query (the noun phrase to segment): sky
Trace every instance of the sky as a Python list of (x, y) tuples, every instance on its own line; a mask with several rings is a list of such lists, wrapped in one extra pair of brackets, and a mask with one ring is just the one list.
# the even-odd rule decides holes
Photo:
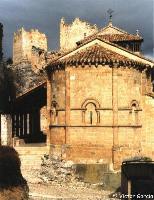
[(68, 24), (70, 23), (77, 17), (90, 23), (95, 24), (99, 27), (103, 27), (108, 24), (109, 17), (108, 16), (107, 11), (110, 7), (110, 9), (114, 10), (113, 17), (113, 25), (123, 29), (128, 32), (135, 34), (138, 29), (140, 34), (144, 39), (144, 44), (143, 42), (142, 48), (144, 55), (154, 59), (154, 0), (0, 0), (0, 21), (4, 26), (3, 51), (6, 58), (12, 57), (12, 51), (13, 33), (17, 31), (19, 28), (23, 27), (27, 30), (32, 28), (37, 29), (41, 32), (46, 33), (48, 40), (48, 50), (59, 50), (59, 26), (60, 20), (63, 16)]

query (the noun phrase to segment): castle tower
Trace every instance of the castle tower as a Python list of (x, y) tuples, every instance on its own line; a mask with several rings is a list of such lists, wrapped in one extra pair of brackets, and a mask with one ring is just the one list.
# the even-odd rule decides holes
[(32, 52), (32, 47), (34, 46), (43, 50), (47, 51), (47, 39), (45, 34), (41, 33), (36, 29), (31, 29), (29, 32), (27, 31), (23, 28), (20, 28), (15, 34), (14, 32), (13, 49), (13, 63), (16, 64), (22, 62), (23, 60), (27, 60), (31, 62)]
[(2, 44), (3, 32), (3, 26), (1, 22), (0, 25), (0, 62), (2, 60), (3, 56), (2, 48)]
[(60, 50), (63, 51), (67, 51), (72, 49), (76, 47), (76, 42), (77, 42), (85, 38), (86, 37), (91, 35), (97, 32), (98, 30), (97, 26), (95, 25), (91, 25), (88, 23), (84, 21), (82, 21), (78, 18), (75, 19), (72, 23), (73, 24), (66, 24), (64, 18), (62, 18), (60, 24)]

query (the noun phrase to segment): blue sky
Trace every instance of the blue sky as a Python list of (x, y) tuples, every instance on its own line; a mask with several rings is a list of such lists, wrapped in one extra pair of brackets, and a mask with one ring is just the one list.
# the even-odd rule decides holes
[(110, 8), (114, 10), (113, 20), (113, 24), (131, 33), (135, 33), (137, 29), (141, 32), (140, 33), (144, 38), (144, 43), (142, 48), (145, 55), (150, 57), (154, 57), (153, 53), (154, 45), (154, 11), (154, 0), (88, 0), (23, 0), (0, 0), (0, 22), (2, 22), (4, 26), (4, 49), (5, 57), (12, 56), (12, 48), (13, 34), (15, 31), (23, 26), (27, 30), (31, 28), (36, 28), (43, 32), (47, 35), (48, 39), (48, 44), (49, 50), (54, 50), (59, 48), (59, 23), (61, 18), (64, 17), (69, 24), (76, 16), (91, 23), (96, 24), (100, 27), (104, 26), (108, 23), (108, 19), (107, 10)]

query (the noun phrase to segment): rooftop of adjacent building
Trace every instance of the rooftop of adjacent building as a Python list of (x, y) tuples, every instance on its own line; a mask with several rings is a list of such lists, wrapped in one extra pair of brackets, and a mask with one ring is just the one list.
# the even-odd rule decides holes
[[(143, 38), (139, 35), (139, 31), (137, 29), (136, 34), (137, 35), (131, 34), (117, 27), (113, 26), (111, 22), (107, 25), (107, 26), (101, 29), (96, 33), (87, 37), (86, 37), (82, 40), (77, 42), (77, 45), (79, 45), (88, 41), (89, 40), (91, 40), (93, 38), (98, 37), (102, 39), (104, 39), (111, 42), (119, 42), (128, 41), (126, 42), (133, 41), (138, 41), (142, 42), (143, 40)], [(109, 29), (109, 28), (116, 31), (118, 33), (105, 33), (105, 30)]]

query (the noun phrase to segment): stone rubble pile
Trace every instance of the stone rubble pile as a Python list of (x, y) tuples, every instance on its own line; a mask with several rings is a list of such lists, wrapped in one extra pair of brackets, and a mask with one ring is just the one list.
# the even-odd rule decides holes
[(92, 183), (84, 182), (83, 178), (77, 173), (77, 169), (75, 164), (74, 162), (70, 160), (66, 161), (67, 160), (62, 160), (57, 156), (55, 156), (49, 157), (49, 155), (45, 155), (40, 159), (42, 159), (42, 163), (39, 172), (37, 172), (37, 178), (39, 183), (52, 184), (69, 185), (72, 187), (78, 187), (95, 188), (99, 188), (101, 189), (104, 183)]
[(46, 183), (53, 182), (53, 181), (59, 183), (75, 182), (79, 181), (79, 178), (76, 176), (75, 171), (75, 166), (73, 162), (74, 161), (68, 161), (62, 160), (58, 157), (54, 156), (55, 157), (49, 157), (49, 155), (44, 155), (44, 157), (42, 157), (42, 162), (39, 177), (42, 181), (42, 182)]
[(77, 174), (77, 171), (76, 164), (71, 161), (62, 160), (58, 157), (54, 156), (50, 157), (49, 155), (45, 154), (42, 158), (42, 163), (40, 168), (36, 170), (36, 169), (31, 168), (31, 169), (25, 171), (26, 173), (26, 178), (29, 184), (30, 188), (30, 200), (39, 199), (47, 199), (49, 198), (45, 198), (48, 196), (52, 196), (48, 199), (68, 199), (77, 200), (83, 199), (88, 200), (110, 200), (110, 199), (114, 200), (116, 199), (113, 195), (111, 191), (106, 191), (102, 190), (102, 184), (98, 183), (96, 184), (88, 183), (84, 182), (82, 178)]

